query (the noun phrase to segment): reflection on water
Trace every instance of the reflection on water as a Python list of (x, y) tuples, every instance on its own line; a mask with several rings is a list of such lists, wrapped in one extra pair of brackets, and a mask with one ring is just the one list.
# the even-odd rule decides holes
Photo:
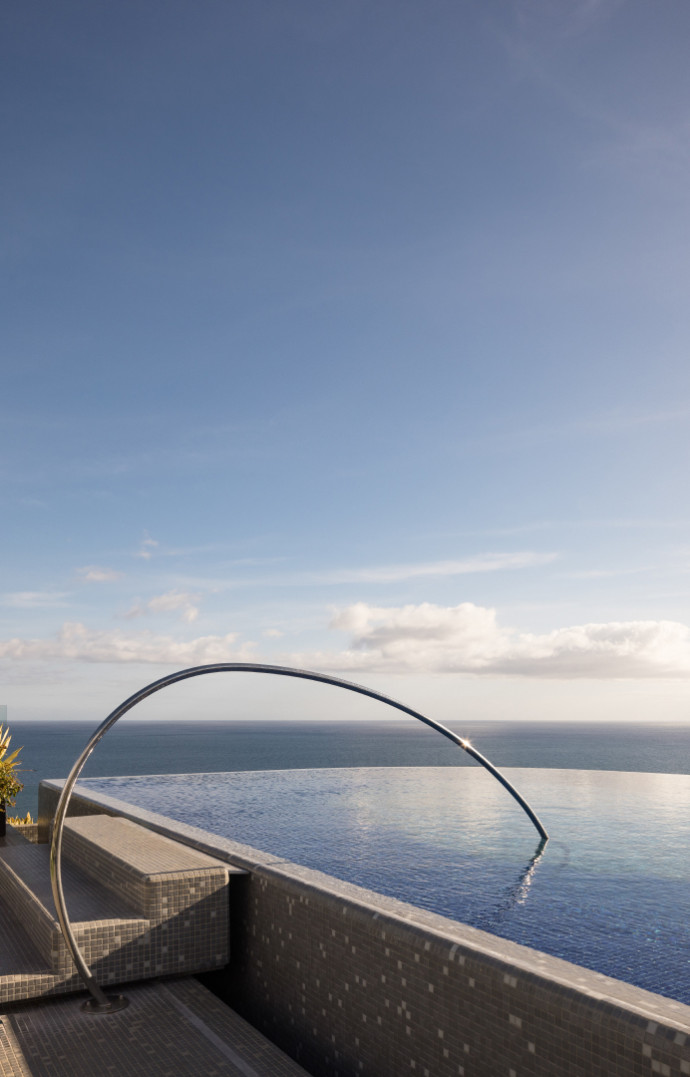
[(512, 911), (516, 905), (523, 905), (527, 902), (537, 866), (544, 856), (547, 843), (547, 839), (541, 839), (534, 854), (527, 863), (525, 868), (514, 884), (507, 888), (501, 901), (487, 918), (483, 929), (497, 933), (499, 925)]
[(520, 769), (506, 772), (544, 821), (553, 838), (535, 849), (533, 825), (499, 784), (479, 768), (362, 768), (346, 770), (274, 771), (89, 780), (86, 784), (136, 804), (482, 928), (690, 1003), (690, 911), (687, 898), (690, 864), (690, 775)]

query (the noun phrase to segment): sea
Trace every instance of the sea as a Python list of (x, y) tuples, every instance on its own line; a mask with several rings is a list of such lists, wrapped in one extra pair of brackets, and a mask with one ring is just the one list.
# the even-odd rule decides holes
[[(353, 721), (279, 721), (270, 719), (251, 721), (140, 721), (124, 718), (100, 741), (84, 768), (83, 777), (329, 768), (476, 766), (465, 753), (441, 735), (413, 720)], [(641, 723), (450, 721), (448, 727), (468, 740), (497, 767), (690, 774), (690, 725), (659, 722), (653, 725)], [(12, 748), (21, 747), (23, 789), (12, 812), (22, 815), (37, 812), (38, 784), (44, 778), (65, 778), (96, 727), (87, 721), (12, 721)]]

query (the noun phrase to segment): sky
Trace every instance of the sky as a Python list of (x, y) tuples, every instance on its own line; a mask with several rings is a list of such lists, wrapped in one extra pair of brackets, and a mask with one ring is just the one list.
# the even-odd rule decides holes
[[(1, 39), (3, 272), (0, 419), (0, 697), (11, 719), (101, 719), (127, 695), (185, 665), (236, 660), (298, 665), (368, 684), (438, 718), (690, 721), (690, 509), (687, 504), (690, 403), (690, 64), (690, 7), (685, 0), (342, 0), (146, 0), (24, 0), (5, 6)], [(240, 674), (177, 687), (144, 705), (140, 717), (371, 717), (375, 711), (346, 694)]]

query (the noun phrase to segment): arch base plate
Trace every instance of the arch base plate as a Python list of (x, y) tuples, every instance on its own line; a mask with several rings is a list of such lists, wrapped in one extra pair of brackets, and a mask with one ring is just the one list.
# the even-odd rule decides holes
[(81, 1005), (81, 1011), (92, 1014), (109, 1014), (117, 1012), (126, 1008), (129, 1004), (129, 999), (121, 995), (109, 995), (106, 1004), (99, 1003), (93, 998), (88, 999)]

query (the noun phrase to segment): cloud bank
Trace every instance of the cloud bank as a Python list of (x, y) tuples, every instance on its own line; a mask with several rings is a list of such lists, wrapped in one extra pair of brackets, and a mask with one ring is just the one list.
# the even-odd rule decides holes
[(331, 628), (351, 633), (350, 645), (343, 653), (317, 656), (320, 664), (343, 670), (402, 673), (462, 673), (571, 678), (690, 677), (690, 629), (685, 624), (669, 621), (641, 621), (593, 623), (561, 628), (545, 634), (525, 633), (500, 624), (495, 610), (467, 603), (448, 608), (426, 603), (394, 608), (377, 607), (361, 603), (342, 609), (332, 620)]
[(238, 636), (235, 632), (222, 636), (204, 636), (185, 641), (145, 632), (128, 635), (120, 631), (100, 631), (90, 629), (80, 623), (67, 622), (51, 639), (13, 639), (0, 641), (0, 659), (22, 661), (69, 660), (92, 663), (136, 663), (174, 665), (183, 666), (214, 662), (251, 660), (251, 644), (236, 645)]
[(690, 627), (674, 621), (635, 621), (581, 624), (541, 634), (528, 633), (500, 624), (495, 610), (466, 602), (449, 608), (427, 603), (397, 607), (381, 607), (359, 603), (340, 610), (331, 620), (330, 629), (350, 634), (345, 649), (259, 655), (253, 642), (240, 642), (239, 633), (201, 636), (186, 640), (147, 632), (99, 631), (78, 623), (66, 623), (51, 639), (0, 639), (0, 659), (11, 662), (72, 661), (94, 663), (137, 663), (181, 666), (225, 661), (266, 661), (349, 674), (465, 674), (563, 679), (690, 678)]

